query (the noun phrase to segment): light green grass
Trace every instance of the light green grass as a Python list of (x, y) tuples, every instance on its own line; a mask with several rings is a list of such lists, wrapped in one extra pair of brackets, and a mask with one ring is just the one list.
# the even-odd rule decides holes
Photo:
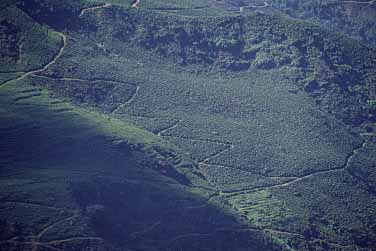
[[(154, 134), (138, 128), (123, 120), (120, 120), (99, 112), (81, 107), (75, 106), (67, 102), (63, 102), (56, 105), (50, 103), (59, 102), (58, 99), (51, 98), (51, 93), (45, 90), (38, 91), (38, 95), (34, 96), (32, 95), (24, 101), (20, 101), (20, 105), (14, 104), (12, 97), (20, 98), (24, 97), (28, 97), (26, 93), (32, 92), (33, 87), (21, 82), (13, 81), (1, 87), (0, 91), (2, 96), (2, 111), (9, 111), (4, 115), (9, 116), (14, 115), (19, 119), (32, 121), (35, 115), (40, 116), (41, 124), (45, 119), (46, 123), (52, 115), (57, 111), (70, 111), (66, 114), (62, 113), (62, 118), (67, 117), (65, 123), (72, 125), (81, 125), (90, 126), (100, 134), (111, 137), (128, 139), (130, 143), (138, 144), (151, 145), (158, 144), (162, 145), (168, 143), (163, 140)], [(35, 109), (35, 111), (29, 112), (28, 109)], [(22, 107), (22, 103), (23, 103), (28, 106)], [(40, 107), (41, 109), (36, 109), (33, 107)], [(19, 105), (22, 109), (18, 110)]]

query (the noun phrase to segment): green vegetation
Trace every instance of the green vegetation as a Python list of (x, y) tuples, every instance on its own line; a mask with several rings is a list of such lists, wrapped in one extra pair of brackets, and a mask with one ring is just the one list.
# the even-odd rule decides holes
[[(76, 1), (35, 0), (18, 2), (8, 8), (8, 16), (4, 16), (0, 33), (7, 45), (1, 52), (5, 56), (0, 67), (0, 187), (0, 250), (44, 249), (79, 250), (90, 248), (101, 250), (117, 250), (126, 248), (140, 250), (285, 250), (352, 250), (371, 251), (375, 245), (375, 175), (374, 168), (375, 143), (371, 131), (374, 125), (373, 109), (369, 102), (367, 87), (375, 77), (375, 51), (353, 40), (310, 23), (274, 14), (226, 15), (226, 10), (212, 1), (142, 1), (139, 9), (131, 9), (127, 1), (109, 1), (110, 5), (97, 1)], [(17, 43), (28, 63), (24, 64), (17, 60)], [(16, 14), (21, 17), (11, 28)], [(29, 31), (23, 28), (23, 22), (28, 22)], [(61, 31), (57, 34), (44, 24)], [(32, 46), (22, 47), (27, 39)]]
[[(245, 18), (239, 17), (228, 17), (208, 19), (201, 19), (156, 13), (148, 11), (129, 11), (115, 7), (99, 11), (97, 15), (85, 17), (86, 28), (83, 32), (98, 30), (94, 38), (102, 44), (106, 44), (109, 50), (121, 54), (119, 47), (124, 48), (120, 43), (125, 42), (133, 46), (140, 46), (183, 65), (194, 65), (199, 64), (211, 69), (221, 69), (233, 71), (240, 71), (250, 69), (271, 69), (275, 68), (299, 72), (299, 74), (291, 76), (298, 86), (314, 96), (321, 108), (330, 112), (347, 124), (358, 126), (366, 120), (369, 112), (366, 107), (368, 93), (351, 91), (354, 83), (362, 83), (366, 86), (372, 81), (374, 74), (374, 51), (351, 40), (328, 31), (321, 30), (316, 26), (275, 16), (255, 14)], [(108, 15), (119, 16), (98, 29), (97, 21), (102, 19), (106, 20)], [(112, 37), (114, 41), (108, 41), (107, 37)], [(197, 25), (202, 28), (197, 30)]]
[(1, 69), (1, 73), (9, 73), (24, 72), (36, 69), (48, 63), (55, 54), (57, 54), (57, 49), (61, 43), (61, 38), (56, 33), (52, 32), (45, 27), (36, 23), (28, 16), (23, 12), (12, 6), (0, 10), (0, 39), (2, 44), (0, 65)]
[(126, 83), (110, 82), (102, 80), (87, 81), (75, 80), (57, 80), (34, 76), (32, 78), (34, 85), (42, 86), (52, 90), (56, 94), (61, 97), (72, 98), (76, 104), (84, 104), (103, 109), (105, 111), (113, 111), (123, 103), (131, 99), (136, 90), (135, 85)]
[[(189, 192), (186, 188), (167, 176), (165, 171), (160, 174), (156, 164), (146, 162), (152, 160), (147, 154), (157, 147), (166, 149), (164, 141), (151, 134), (94, 111), (88, 111), (52, 97), (47, 92), (33, 86), (32, 82), (16, 83), (12, 82), (1, 88), (1, 108), (0, 112), (1, 124), (1, 181), (1, 206), (2, 231), (1, 248), (12, 250), (37, 245), (62, 249), (83, 248), (114, 248), (125, 243), (129, 246), (149, 248), (156, 245), (167, 248), (171, 245), (188, 245), (173, 242), (177, 233), (183, 236), (196, 230), (204, 236), (209, 236), (204, 240), (220, 238), (221, 232), (216, 233), (214, 229), (222, 225), (224, 230), (230, 233), (242, 226), (220, 209), (205, 203), (204, 199)], [(263, 248), (259, 239), (262, 235), (254, 236), (244, 233), (242, 238), (256, 248)], [(146, 237), (158, 241), (149, 244), (141, 241)], [(197, 248), (205, 243), (197, 242)], [(8, 242), (12, 237), (19, 237)], [(191, 222), (193, 216), (197, 221)], [(208, 219), (216, 219), (213, 223)], [(153, 169), (146, 168), (149, 164)], [(22, 236), (37, 236), (32, 238)], [(164, 232), (159, 236), (155, 235)]]
[(282, 201), (278, 199), (273, 197), (272, 193), (266, 190), (262, 190), (248, 195), (241, 195), (229, 200), (232, 202), (230, 203), (235, 205), (239, 211), (245, 213), (248, 219), (257, 226), (264, 227), (272, 227), (276, 225), (286, 226), (290, 222), (294, 222), (292, 211), (285, 207)]
[(375, 4), (370, 1), (337, 1), (307, 0), (300, 1), (272, 0), (273, 6), (283, 12), (295, 18), (300, 18), (314, 22), (334, 30), (338, 30), (365, 43), (375, 46), (376, 44), (376, 28), (374, 20), (376, 16), (375, 13)]
[(13, 79), (17, 79), (16, 78), (21, 76), (21, 73), (0, 73), (0, 85), (7, 82), (8, 81)]

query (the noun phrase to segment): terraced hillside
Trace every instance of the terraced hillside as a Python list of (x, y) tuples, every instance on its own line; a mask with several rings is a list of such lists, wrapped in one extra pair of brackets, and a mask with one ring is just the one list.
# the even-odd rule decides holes
[(191, 250), (373, 250), (376, 245), (375, 140), (376, 110), (368, 88), (375, 82), (376, 57), (374, 49), (339, 34), (335, 34), (312, 24), (274, 14), (257, 13), (238, 15), (216, 1), (142, 1), (138, 9), (130, 8), (126, 1), (73, 1), (33, 0), (6, 4), (0, 17), (3, 59), (0, 65), (0, 127), (1, 184), (0, 201), (0, 250)]

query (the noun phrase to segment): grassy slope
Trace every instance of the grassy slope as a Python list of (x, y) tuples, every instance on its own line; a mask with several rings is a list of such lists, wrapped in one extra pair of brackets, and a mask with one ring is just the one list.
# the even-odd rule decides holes
[[(0, 250), (79, 250), (91, 248), (98, 250), (117, 250), (124, 247), (141, 250), (149, 250), (159, 248), (164, 250), (189, 249), (195, 246), (196, 250), (202, 250), (209, 245), (215, 249), (241, 247), (247, 250), (272, 249), (272, 244), (262, 231), (250, 228), (247, 224), (241, 223), (227, 210), (218, 205), (208, 202), (210, 192), (199, 188), (182, 185), (183, 177), (177, 173), (172, 164), (179, 161), (175, 151), (179, 151), (176, 147), (154, 134), (137, 128), (127, 121), (114, 118), (90, 108), (73, 105), (68, 100), (63, 100), (36, 83), (45, 79), (23, 73), (16, 79), (5, 82), (0, 87), (0, 228)], [(35, 43), (44, 42), (44, 37), (40, 37)], [(110, 83), (105, 81), (97, 85), (104, 85)], [(28, 56), (29, 51), (24, 51), (24, 57)], [(51, 84), (63, 84), (63, 80)], [(80, 81), (72, 81), (79, 87)], [(60, 58), (51, 53), (50, 57)]]
[[(355, 221), (342, 221), (332, 214), (346, 215), (335, 209), (348, 202), (347, 210), (368, 223), (358, 231), (372, 240), (372, 224), (369, 220), (369, 209), (366, 202), (369, 195), (345, 202), (345, 197), (339, 197), (335, 194), (328, 195), (336, 206), (328, 208), (324, 199), (319, 196), (308, 199), (308, 194), (318, 193), (334, 184), (342, 184), (342, 174), (348, 167), (347, 160), (361, 144), (360, 139), (351, 135), (345, 125), (329, 114), (318, 112), (313, 100), (289, 81), (294, 78), (294, 71), (285, 67), (269, 70), (257, 69), (257, 60), (250, 73), (228, 73), (227, 77), (205, 72), (195, 73), (194, 63), (207, 64), (204, 53), (202, 61), (195, 61), (194, 54), (186, 67), (177, 66), (164, 57), (154, 57), (160, 53), (171, 59), (179, 58), (173, 41), (170, 45), (171, 51), (164, 50), (163, 37), (169, 37), (169, 31), (175, 29), (190, 29), (191, 22), (208, 28), (212, 26), (237, 23), (237, 18), (216, 19), (203, 21), (189, 18), (179, 18), (178, 22), (174, 16), (168, 16), (162, 21), (152, 13), (130, 13), (111, 8), (100, 10), (93, 16), (88, 15), (90, 22), (98, 31), (97, 35), (91, 34), (89, 40), (77, 36), (67, 49), (67, 57), (60, 61), (61, 69), (74, 68), (71, 72), (50, 69), (54, 76), (85, 78), (90, 74), (91, 78), (110, 78), (114, 81), (123, 81), (139, 83), (139, 92), (133, 101), (115, 112), (121, 118), (136, 119), (148, 129), (172, 139), (199, 160), (200, 172), (225, 195), (221, 200), (227, 201), (226, 194), (231, 198), (230, 203), (254, 223), (265, 228), (272, 228), (276, 237), (282, 232), (283, 239), (291, 239), (299, 248), (306, 249), (310, 246), (353, 247), (352, 245), (367, 246), (371, 245), (358, 240), (350, 230), (357, 228)], [(306, 32), (304, 23), (285, 23), (271, 34), (275, 34), (273, 38), (266, 37), (265, 43), (272, 43), (283, 29), (290, 29), (291, 34), (286, 43), (300, 43), (293, 39)], [(253, 30), (247, 36), (256, 35), (280, 19), (257, 16), (248, 21)], [(310, 192), (301, 189), (301, 195), (295, 196), (298, 192), (286, 193), (284, 188), (294, 190), (296, 186), (304, 186), (312, 180), (330, 174), (333, 178), (320, 186), (315, 185)], [(246, 201), (257, 195), (260, 187), (271, 195), (266, 196), (266, 202), (261, 200), (259, 208), (248, 207), (242, 196), (250, 197)], [(82, 57), (76, 57), (80, 43), (87, 44), (95, 57), (86, 57), (85, 67), (80, 67), (77, 63)], [(368, 193), (366, 187), (361, 185), (357, 187), (341, 187), (342, 191), (355, 194)], [(143, 29), (147, 29), (153, 18), (154, 31), (148, 39), (143, 37)], [(319, 226), (319, 235), (306, 230), (307, 221)], [(167, 129), (152, 128), (155, 119), (165, 120)], [(139, 45), (157, 53), (152, 55), (146, 50), (141, 52), (132, 45), (133, 41), (138, 41)], [(329, 231), (320, 220), (333, 220), (335, 230)], [(341, 43), (332, 45), (328, 39), (325, 46), (341, 48)], [(214, 56), (212, 65), (225, 66)], [(224, 59), (237, 60), (223, 50)], [(96, 18), (110, 25), (95, 25)], [(348, 55), (348, 47), (340, 50), (341, 55)], [(192, 45), (201, 37), (192, 35)], [(315, 208), (308, 204), (310, 200), (321, 207)], [(360, 48), (360, 52), (367, 56), (367, 48)], [(133, 23), (133, 17), (144, 16), (137, 22)], [(333, 57), (328, 48), (328, 64)], [(99, 42), (103, 48), (96, 47), (92, 40)], [(310, 213), (320, 215), (315, 218), (308, 218)], [(261, 50), (266, 54), (268, 48), (264, 44)], [(203, 147), (207, 152), (206, 157), (201, 155)], [(157, 31), (164, 21), (161, 35)], [(350, 40), (348, 46), (358, 48)], [(366, 69), (356, 65), (356, 71)], [(238, 195), (232, 191), (238, 191), (247, 195)], [(293, 234), (284, 236), (284, 230)], [(343, 231), (348, 231), (342, 240)], [(107, 73), (112, 70), (111, 78)], [(310, 28), (319, 31), (316, 26)], [(140, 24), (141, 20), (149, 20)], [(151, 41), (151, 45), (143, 44)], [(324, 48), (317, 45), (318, 50)]]
[[(40, 250), (53, 247), (64, 250), (77, 250), (91, 247), (100, 250), (110, 250), (123, 246), (148, 249), (156, 246), (163, 248), (183, 248), (188, 245), (185, 241), (190, 239), (189, 235), (204, 237), (196, 243), (198, 249), (216, 239), (239, 232), (241, 236), (238, 245), (249, 245), (257, 250), (262, 247), (260, 234), (246, 229), (224, 211), (208, 203), (201, 190), (200, 196), (194, 194), (200, 192), (181, 185), (174, 180), (149, 168), (145, 150), (133, 146), (141, 145), (147, 148), (151, 144), (159, 144), (163, 142), (153, 135), (102, 115), (73, 106), (65, 101), (51, 97), (49, 93), (33, 86), (27, 81), (10, 82), (1, 88), (1, 109), (0, 113), (1, 127), (1, 208), (0, 212), (1, 224), (1, 233), (0, 250), (28, 250), (35, 246)], [(180, 237), (183, 241), (174, 243)], [(228, 247), (235, 244), (227, 242)], [(193, 214), (196, 221), (191, 221)], [(208, 221), (209, 217), (216, 221)]]
[[(190, 178), (198, 170), (219, 194), (212, 199), (231, 205), (252, 224), (262, 228), (276, 238), (299, 250), (314, 248), (347, 250), (362, 247), (366, 250), (373, 246), (374, 235), (372, 218), (374, 207), (372, 191), (367, 186), (371, 181), (360, 182), (355, 175), (349, 176), (345, 170), (356, 171), (353, 160), (359, 157), (360, 138), (353, 135), (347, 127), (332, 115), (318, 111), (315, 100), (292, 83), (299, 67), (290, 69), (279, 65), (271, 70), (263, 69), (278, 48), (272, 46), (286, 28), (292, 30), (292, 38), (303, 37), (303, 47), (299, 42), (288, 39), (281, 44), (297, 44), (290, 57), (295, 60), (307, 47), (304, 43), (306, 24), (287, 21), (273, 32), (266, 30), (284, 20), (254, 15), (244, 27), (254, 27), (254, 31), (246, 33), (245, 41), (254, 41), (247, 49), (257, 51), (256, 60), (249, 60), (251, 71), (238, 73), (228, 71), (232, 64), (245, 59), (231, 53), (232, 39), (239, 40), (236, 27), (230, 38), (219, 32), (221, 26), (227, 31), (238, 24), (238, 18), (197, 19), (139, 11), (126, 11), (120, 8), (98, 9), (82, 17), (88, 38), (73, 32), (69, 34), (68, 45), (61, 58), (42, 75), (56, 79), (37, 78), (29, 79), (33, 84), (50, 88), (64, 97), (80, 103), (70, 92), (58, 87), (62, 84), (69, 90), (75, 80), (90, 83), (100, 80), (99, 86), (110, 82), (120, 86), (124, 83), (134, 84), (140, 88), (130, 101), (115, 101), (124, 104), (112, 114), (121, 119), (130, 120), (151, 131), (172, 140), (199, 161), (199, 170), (184, 169)], [(163, 45), (172, 33), (177, 31), (173, 28), (191, 29), (192, 40), (188, 47), (188, 67), (175, 66), (179, 58), (174, 42), (170, 44), (170, 51)], [(209, 47), (199, 48), (206, 42), (213, 42), (212, 37), (225, 38), (218, 45), (217, 54), (205, 55), (205, 51)], [(218, 29), (207, 40), (193, 29), (194, 25), (207, 29)], [(226, 73), (227, 77), (217, 72), (217, 68), (212, 72), (198, 71), (195, 64), (218, 67)], [(207, 235), (193, 235), (188, 236), (188, 241), (194, 240), (203, 245)], [(348, 44), (337, 57), (341, 60), (352, 45)], [(154, 23), (153, 32), (147, 37), (145, 31)], [(174, 244), (193, 246), (180, 239)], [(82, 97), (91, 97), (92, 93), (83, 91)], [(366, 49), (360, 48), (361, 55), (368, 55)], [(215, 237), (218, 241), (219, 235), (208, 240), (212, 246)], [(105, 97), (109, 97), (112, 92), (103, 92)], [(329, 38), (324, 45), (329, 45), (333, 42)], [(208, 65), (207, 58), (215, 60)], [(323, 196), (322, 190), (331, 190)], [(230, 46), (230, 52), (222, 46)], [(364, 67), (359, 65), (355, 72)], [(302, 59), (311, 59), (315, 56)], [(103, 190), (108, 191), (104, 185)]]

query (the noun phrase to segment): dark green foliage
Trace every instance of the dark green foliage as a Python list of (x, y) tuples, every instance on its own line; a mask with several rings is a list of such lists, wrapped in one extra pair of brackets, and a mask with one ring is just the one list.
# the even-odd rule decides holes
[[(6, 181), (11, 176), (11, 182), (1, 182), (1, 209), (0, 213), (2, 237), (1, 249), (12, 250), (12, 248), (24, 250), (34, 244), (27, 236), (40, 234), (40, 241), (58, 248), (72, 250), (83, 248), (96, 248), (100, 250), (116, 250), (124, 245), (147, 250), (153, 246), (169, 249), (171, 245), (183, 245), (185, 250), (189, 250), (191, 246), (174, 239), (197, 231), (204, 239), (208, 235), (214, 239), (218, 238), (217, 228), (232, 233), (245, 230), (243, 238), (225, 244), (235, 248), (240, 243), (249, 250), (258, 250), (273, 245), (271, 240), (261, 234), (247, 234), (247, 228), (226, 212), (214, 205), (206, 204), (205, 198), (189, 192), (189, 187), (180, 185), (173, 179), (167, 177), (172, 171), (162, 172), (158, 166), (164, 160), (156, 155), (148, 156), (150, 150), (144, 150), (146, 146), (119, 140), (110, 132), (106, 133), (98, 128), (99, 124), (113, 122), (97, 120), (94, 124), (81, 109), (77, 109), (57, 99), (53, 99), (44, 93), (13, 102), (13, 97), (38, 91), (32, 85), (20, 84), (16, 87), (5, 86), (1, 90), (1, 152), (1, 180)], [(171, 151), (162, 146), (154, 146), (155, 151), (166, 156), (171, 155)], [(201, 237), (197, 237), (198, 249), (203, 248)], [(12, 241), (8, 239), (13, 237), (20, 237)], [(181, 176), (174, 176), (181, 182)], [(62, 112), (61, 107), (67, 109)]]
[[(306, 223), (300, 226), (293, 223), (295, 221), (285, 222), (280, 227), (296, 232), (301, 232), (306, 240), (320, 239), (328, 241), (330, 243), (342, 243), (349, 246), (359, 246), (369, 250), (373, 245), (369, 240), (375, 240), (374, 221), (369, 219), (369, 213), (374, 214), (375, 209), (371, 206), (374, 202), (375, 197), (370, 195), (365, 185), (355, 177), (353, 177), (346, 173), (329, 173), (304, 182), (300, 182), (285, 188), (271, 190), (271, 193), (277, 198), (288, 202), (290, 210), (293, 210), (296, 217), (301, 218), (298, 221)], [(345, 205), (353, 204), (358, 206), (351, 209)], [(363, 235), (368, 241), (360, 241)], [(351, 185), (351, 191), (344, 188)], [(302, 195), (300, 196), (292, 196), (298, 192)], [(313, 211), (317, 212), (317, 215), (312, 215)], [(314, 201), (320, 200), (319, 204)], [(325, 193), (319, 192), (325, 190)]]
[(7, 20), (5, 19), (0, 22), (0, 41), (2, 45), (2, 48), (0, 56), (6, 63), (12, 63), (14, 64), (17, 60), (18, 61), (20, 56), (19, 53), (20, 48), (19, 47), (20, 33), (16, 26), (15, 26)]
[(82, 1), (74, 1), (54, 0), (50, 1), (44, 0), (16, 0), (15, 3), (19, 8), (25, 11), (29, 15), (33, 18), (40, 23), (45, 23), (59, 30), (65, 28), (72, 28), (76, 27), (80, 11), (83, 6)]
[[(87, 248), (110, 251), (123, 249), (148, 250), (155, 248), (164, 250), (373, 250), (375, 236), (374, 150), (372, 102), (368, 102), (368, 88), (374, 81), (375, 51), (355, 41), (308, 23), (278, 15), (261, 14), (221, 16), (225, 11), (209, 10), (207, 1), (142, 1), (139, 9), (131, 9), (128, 2), (112, 0), (112, 7), (96, 1), (69, 1), (63, 4), (53, 0), (16, 2), (25, 12), (10, 6), (1, 30), (4, 34), (6, 62), (1, 68), (0, 105), (0, 168), (1, 190), (0, 226), (4, 234), (0, 249), (9, 250), (47, 249), (80, 250)], [(22, 48), (21, 36), (26, 36), (29, 46), (22, 52), (29, 60), (26, 66), (19, 63), (14, 48)], [(64, 31), (64, 36), (36, 23), (25, 13), (43, 23)], [(73, 18), (59, 21), (59, 15)], [(40, 70), (26, 74), (20, 71)], [(42, 48), (44, 57), (36, 48)]]
[(56, 79), (58, 80), (39, 77), (33, 77), (33, 85), (41, 86), (51, 90), (57, 95), (61, 97), (70, 98), (77, 104), (83, 104), (101, 108), (106, 112), (110, 112), (114, 110), (122, 104), (126, 102), (134, 95), (136, 88), (134, 84), (130, 83), (109, 82), (105, 80), (84, 80)]
[(0, 231), (1, 235), (0, 236), (0, 240), (6, 240), (20, 235), (21, 233), (19, 224), (18, 224), (14, 222), (10, 223), (7, 219), (1, 219), (0, 222)]
[[(200, 64), (210, 68), (216, 68), (234, 71), (246, 70), (250, 68), (266, 69), (279, 68), (283, 67), (286, 71), (297, 68), (301, 70), (297, 80), (299, 87), (305, 90), (315, 97), (317, 104), (348, 124), (358, 126), (366, 120), (368, 112), (366, 105), (368, 92), (353, 91), (355, 84), (365, 86), (372, 81), (374, 75), (375, 61), (375, 52), (350, 40), (328, 31), (322, 30), (316, 26), (304, 24), (294, 20), (287, 20), (280, 17), (255, 14), (245, 18), (241, 17), (229, 17), (206, 19), (178, 18), (174, 16), (165, 16), (144, 11), (140, 19), (137, 13), (117, 8), (112, 8), (103, 13), (103, 18), (109, 25), (102, 27), (96, 34), (96, 39), (112, 36), (115, 41), (120, 41), (145, 48), (184, 65)], [(87, 25), (95, 26), (98, 21), (96, 16), (86, 20)]]
[(376, 195), (376, 178), (374, 170), (376, 163), (374, 156), (375, 156), (376, 152), (375, 146), (372, 144), (368, 144), (360, 153), (354, 160), (353, 164), (350, 166), (349, 171), (355, 177), (366, 186), (369, 193)]
[[(376, 17), (376, 9), (375, 4), (370, 1), (358, 1), (359, 3), (355, 1), (335, 1), (309, 0), (305, 1), (285, 0), (280, 1), (274, 0), (272, 2), (274, 7), (294, 18), (302, 18), (316, 23), (322, 26), (330, 28), (330, 29), (340, 31), (363, 42), (373, 46), (376, 46), (376, 27), (374, 21)], [(368, 4), (363, 2), (370, 2)]]
[[(73, 184), (72, 190), (73, 194), (85, 212), (91, 219), (93, 225), (98, 234), (119, 245), (129, 244), (136, 247), (142, 245), (136, 233), (142, 234), (142, 230), (149, 225), (160, 222), (151, 233), (147, 233), (145, 237), (153, 240), (161, 246), (168, 244), (168, 240), (176, 234), (183, 233), (197, 228), (204, 235), (212, 232), (216, 228), (221, 225), (225, 226), (230, 229), (234, 223), (231, 218), (222, 216), (214, 207), (210, 206), (200, 208), (201, 202), (193, 197), (183, 197), (179, 200), (176, 200), (175, 194), (167, 187), (151, 185), (146, 185), (142, 187), (136, 184), (121, 182), (122, 183), (106, 180), (98, 180), (94, 179), (83, 183)], [(216, 221), (211, 221), (210, 218), (217, 219)]]
[(54, 55), (58, 53), (58, 48), (62, 43), (61, 38), (55, 33), (47, 29), (46, 27), (34, 22), (30, 17), (20, 10), (12, 6), (0, 10), (0, 29), (1, 51), (0, 63), (1, 73), (15, 73), (24, 71), (33, 70), (49, 62)]

